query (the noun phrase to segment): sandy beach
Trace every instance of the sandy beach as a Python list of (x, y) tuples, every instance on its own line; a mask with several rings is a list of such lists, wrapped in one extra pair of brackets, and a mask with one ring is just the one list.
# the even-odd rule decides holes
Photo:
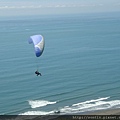
[(120, 115), (120, 109), (110, 109), (108, 110), (100, 110), (88, 113), (86, 114), (89, 115)]

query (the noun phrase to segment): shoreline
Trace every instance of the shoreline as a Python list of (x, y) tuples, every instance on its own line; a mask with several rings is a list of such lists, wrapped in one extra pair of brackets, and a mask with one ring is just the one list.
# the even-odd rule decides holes
[(23, 120), (27, 120), (25, 119), (31, 120), (29, 119), (34, 120), (39, 120), (37, 119), (46, 120), (57, 120), (64, 119), (68, 120), (69, 119), (73, 120), (75, 116), (75, 119), (79, 119), (79, 116), (91, 116), (89, 115), (95, 116), (93, 115), (98, 116), (96, 115), (100, 116), (98, 115), (104, 115), (102, 116), (107, 115), (105, 116), (109, 115), (107, 116), (111, 115), (115, 116), (113, 115), (120, 115), (120, 108), (115, 108), (117, 109), (110, 109), (102, 110), (90, 111), (82, 113), (70, 114), (68, 114), (64, 115), (66, 114), (62, 115), (58, 114), (54, 115), (11, 115), (13, 116), (9, 115), (5, 116), (3, 115), (0, 117), (4, 120), (6, 119), (6, 118), (10, 120), (15, 120), (13, 119), (17, 120), (21, 120), (19, 119)]
[(120, 115), (120, 108), (115, 108), (117, 109), (113, 109), (99, 110), (85, 113), (82, 114), (85, 115)]
[(67, 116), (72, 115), (120, 115), (120, 108), (115, 108), (113, 109), (107, 109), (99, 110), (91, 111), (83, 112), (79, 112), (74, 114), (70, 113), (72, 114), (63, 114), (57, 113), (52, 116), (56, 115), (60, 116), (65, 115), (69, 115)]

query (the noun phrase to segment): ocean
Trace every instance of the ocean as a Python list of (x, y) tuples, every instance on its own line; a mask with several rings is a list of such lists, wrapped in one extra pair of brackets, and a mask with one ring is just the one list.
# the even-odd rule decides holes
[[(74, 114), (78, 113), (81, 114), (93, 111), (107, 109), (120, 108), (120, 13), (88, 13), (90, 14), (55, 15), (23, 16), (5, 17), (0, 19), (0, 78), (0, 115), (31, 115), (66, 114)], [(43, 53), (40, 57), (36, 57), (34, 51), (33, 45), (27, 43), (30, 36), (36, 34), (40, 34), (44, 36), (45, 42), (45, 47)], [(42, 74), (42, 76), (36, 76), (34, 72), (38, 69)], [(54, 113), (59, 112), (61, 113)]]

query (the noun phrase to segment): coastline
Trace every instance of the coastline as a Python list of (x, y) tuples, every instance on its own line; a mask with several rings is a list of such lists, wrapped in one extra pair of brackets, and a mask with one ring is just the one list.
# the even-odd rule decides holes
[(91, 112), (89, 112), (82, 115), (120, 115), (120, 108), (116, 108), (118, 109), (111, 109), (103, 110), (99, 110)]
[[(81, 113), (73, 114), (71, 114), (67, 115), (69, 114), (64, 115), (66, 114), (62, 115), (58, 114), (54, 115), (11, 115), (13, 116), (9, 115), (5, 116), (0, 116), (2, 119), (2, 120), (6, 120), (6, 118), (10, 120), (20, 120), (20, 119), (24, 120), (28, 119), (29, 120), (40, 120), (38, 119), (43, 120), (61, 120), (59, 119), (70, 120), (68, 119), (73, 120), (75, 119), (78, 120), (80, 116), (80, 119), (82, 115), (83, 119), (87, 119), (86, 118), (87, 115), (88, 119), (92, 119), (88, 116), (93, 116), (93, 117), (98, 115), (98, 116), (100, 115), (101, 116), (103, 115), (104, 116), (105, 114), (106, 118), (104, 118), (104, 120), (107, 119), (107, 114), (109, 118), (111, 114), (112, 116), (114, 117), (110, 119), (117, 118), (113, 116), (118, 115), (120, 115), (120, 108), (116, 108), (118, 109), (112, 109), (102, 110), (98, 110), (91, 112), (86, 112), (82, 114)], [(102, 117), (98, 118), (96, 119), (102, 119), (100, 118)]]

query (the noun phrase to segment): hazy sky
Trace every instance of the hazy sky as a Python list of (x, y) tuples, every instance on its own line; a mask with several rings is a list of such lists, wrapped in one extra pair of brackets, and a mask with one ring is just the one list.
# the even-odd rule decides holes
[(120, 11), (120, 0), (0, 0), (0, 16), (17, 15), (23, 15), (44, 14), (61, 14), (79, 13), (96, 12), (103, 12), (116, 11)]

